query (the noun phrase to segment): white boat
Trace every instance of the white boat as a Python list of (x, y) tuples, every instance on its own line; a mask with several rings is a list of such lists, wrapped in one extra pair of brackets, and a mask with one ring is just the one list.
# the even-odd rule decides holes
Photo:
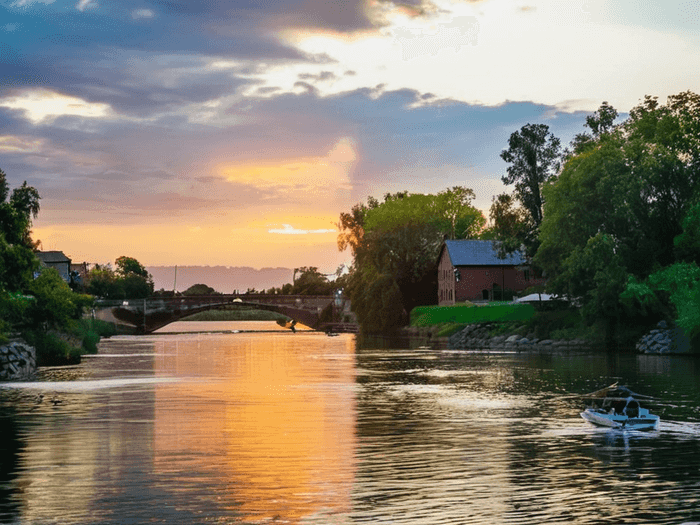
[(641, 407), (635, 397), (647, 397), (636, 394), (627, 388), (614, 385), (588, 395), (594, 401), (581, 414), (582, 418), (591, 423), (596, 425), (620, 429), (645, 430), (654, 430), (658, 428), (660, 417), (650, 413), (648, 409)]

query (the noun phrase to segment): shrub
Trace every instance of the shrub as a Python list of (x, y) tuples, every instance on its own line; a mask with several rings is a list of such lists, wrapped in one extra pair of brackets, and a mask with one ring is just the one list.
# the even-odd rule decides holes
[(63, 338), (54, 332), (44, 332), (32, 330), (23, 333), (23, 339), (36, 348), (37, 362), (37, 366), (58, 366), (76, 364), (80, 363), (81, 349), (70, 344)]

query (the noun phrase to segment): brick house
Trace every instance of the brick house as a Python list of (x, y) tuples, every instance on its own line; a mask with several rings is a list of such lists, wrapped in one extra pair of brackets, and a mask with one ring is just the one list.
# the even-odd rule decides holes
[(39, 251), (35, 254), (41, 263), (42, 268), (43, 267), (55, 268), (65, 282), (70, 282), (71, 259), (66, 256), (62, 251)]
[(518, 292), (533, 286), (544, 284), (546, 279), (535, 278), (522, 255), (518, 253), (511, 255), (505, 259), (498, 258), (494, 240), (446, 240), (441, 248), (438, 267), (438, 305), (449, 305), (458, 302), (500, 300), (503, 289)]

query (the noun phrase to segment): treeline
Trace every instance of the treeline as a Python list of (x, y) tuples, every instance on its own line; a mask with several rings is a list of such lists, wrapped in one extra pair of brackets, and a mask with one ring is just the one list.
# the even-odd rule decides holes
[(35, 254), (41, 242), (32, 239), (31, 227), (40, 210), (40, 196), (38, 191), (25, 183), (11, 192), (4, 172), (0, 169), (0, 344), (17, 335), (36, 348), (39, 365), (60, 365), (79, 362), (81, 353), (96, 351), (100, 336), (114, 334), (114, 327), (100, 321), (83, 319), (83, 313), (94, 304), (94, 297), (121, 298), (147, 297), (153, 293), (153, 284), (150, 276), (138, 261), (129, 257), (119, 257), (115, 262), (115, 271), (108, 265), (94, 267), (84, 279), (72, 272), (70, 283), (65, 282), (56, 269), (43, 267)]
[[(323, 274), (319, 272), (318, 267), (302, 267), (294, 269), (293, 278), (294, 283), (287, 283), (280, 287), (274, 287), (258, 290), (252, 286), (243, 291), (234, 290), (234, 293), (246, 294), (291, 295), (330, 295), (343, 286), (344, 279), (341, 275), (345, 266), (341, 265), (334, 274)], [(221, 292), (206, 284), (199, 283), (193, 285), (181, 292), (168, 291), (163, 289), (156, 291), (154, 295), (163, 297), (209, 295), (221, 295)], [(328, 277), (336, 277), (332, 280)]]
[(151, 297), (154, 293), (154, 286), (152, 277), (141, 263), (132, 257), (120, 256), (115, 261), (114, 270), (110, 264), (102, 265), (97, 264), (90, 270), (82, 283), (78, 287), (85, 292), (96, 297), (108, 299), (135, 299)]
[(590, 131), (576, 136), (563, 158), (561, 170), (542, 184), (543, 219), (537, 231), (538, 246), (533, 261), (548, 274), (550, 291), (578, 299), (585, 322), (601, 326), (609, 344), (626, 343), (627, 329), (649, 324), (662, 319), (680, 326), (698, 343), (700, 338), (700, 144), (700, 96), (690, 91), (669, 97), (666, 105), (649, 96), (632, 110), (624, 122), (614, 124), (618, 112), (606, 103), (585, 122)]
[(79, 360), (80, 349), (71, 346), (61, 334), (72, 332), (76, 336), (88, 336), (75, 326), (85, 307), (91, 304), (92, 297), (74, 292), (54, 269), (42, 269), (34, 251), (39, 244), (31, 239), (32, 219), (36, 218), (40, 209), (40, 197), (38, 191), (26, 183), (10, 192), (5, 173), (0, 169), (0, 344), (7, 341), (10, 336), (17, 334), (36, 348), (40, 364), (62, 364)]

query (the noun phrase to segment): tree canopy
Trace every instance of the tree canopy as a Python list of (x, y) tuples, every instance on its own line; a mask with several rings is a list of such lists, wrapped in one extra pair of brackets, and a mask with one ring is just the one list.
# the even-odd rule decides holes
[(354, 310), (363, 329), (372, 332), (386, 332), (402, 325), (413, 306), (435, 303), (437, 295), (437, 259), (440, 246), (446, 238), (473, 238), (482, 230), (486, 222), (481, 212), (471, 205), (474, 195), (470, 188), (454, 187), (434, 195), (412, 194), (405, 192), (385, 195), (383, 203), (369, 197), (366, 204), (356, 204), (349, 213), (343, 213), (340, 218), (338, 243), (339, 249), (351, 248), (355, 263), (346, 279), (346, 295), (350, 297)]
[(539, 234), (540, 245), (534, 261), (548, 272), (550, 292), (571, 294), (582, 299), (587, 314), (603, 319), (618, 318), (630, 310), (621, 308), (620, 293), (628, 286), (649, 281), (653, 285), (657, 273), (681, 261), (696, 263), (700, 256), (699, 228), (700, 219), (700, 97), (690, 91), (669, 97), (665, 106), (654, 97), (648, 97), (631, 111), (628, 119), (617, 125), (612, 124), (618, 112), (605, 103), (587, 123), (594, 134), (575, 141), (560, 173), (543, 186), (544, 215)]
[(510, 164), (506, 175), (502, 177), (503, 183), (507, 185), (514, 184), (517, 198), (529, 213), (535, 227), (539, 226), (542, 221), (542, 205), (541, 186), (557, 172), (560, 149), (560, 140), (549, 132), (549, 126), (542, 124), (526, 124), (518, 131), (511, 134), (508, 144), (508, 149), (502, 151), (501, 158)]
[(116, 271), (108, 265), (97, 265), (89, 271), (85, 285), (86, 292), (98, 297), (109, 299), (134, 299), (151, 297), (154, 291), (154, 285), (152, 277), (141, 263), (133, 257), (121, 256), (115, 260)]

